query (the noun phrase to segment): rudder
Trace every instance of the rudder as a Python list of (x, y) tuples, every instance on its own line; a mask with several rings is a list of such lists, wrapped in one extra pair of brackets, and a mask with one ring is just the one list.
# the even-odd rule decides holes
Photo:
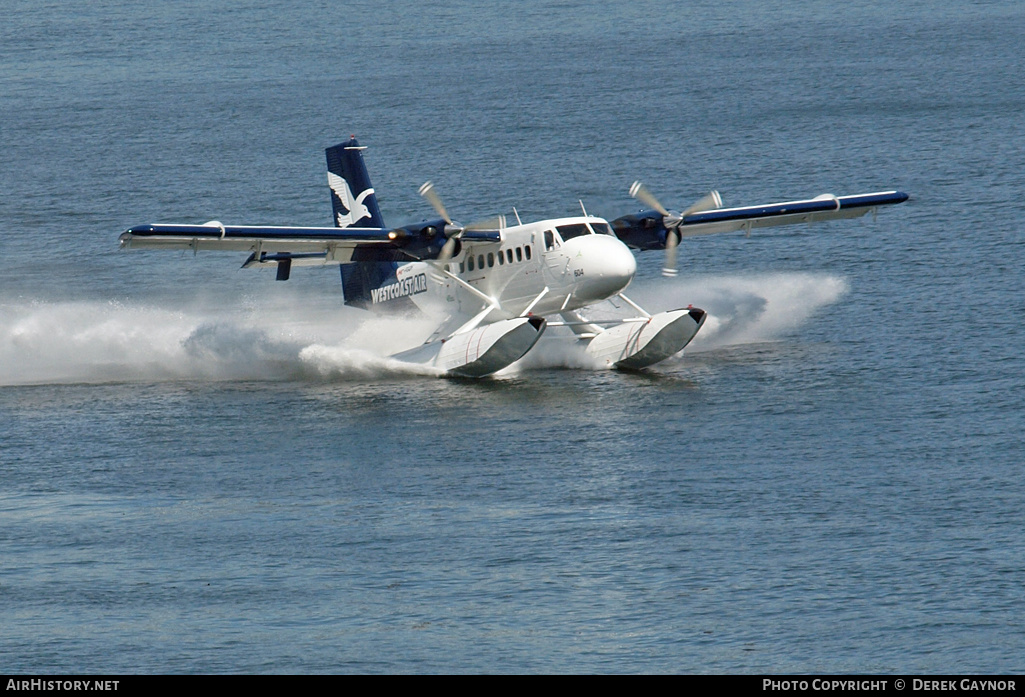
[(385, 228), (384, 222), (362, 154), (363, 148), (353, 136), (349, 141), (327, 148), (326, 153), (328, 172), (327, 176), (331, 194), (335, 226), (341, 228), (350, 227)]

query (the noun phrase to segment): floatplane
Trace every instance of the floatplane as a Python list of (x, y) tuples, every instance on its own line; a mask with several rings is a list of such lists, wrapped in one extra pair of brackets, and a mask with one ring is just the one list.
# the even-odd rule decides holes
[[(132, 227), (120, 236), (121, 248), (250, 252), (242, 268), (274, 268), (279, 281), (288, 280), (293, 267), (339, 264), (344, 303), (363, 309), (415, 309), (444, 319), (423, 344), (393, 356), (399, 360), (433, 366), (455, 376), (480, 377), (498, 372), (528, 354), (548, 327), (566, 326), (597, 362), (614, 368), (638, 371), (682, 352), (707, 319), (705, 311), (691, 306), (651, 314), (623, 294), (638, 269), (633, 251), (664, 250), (664, 275), (675, 276), (678, 245), (683, 237), (858, 217), (907, 200), (907, 193), (893, 191), (847, 196), (822, 195), (811, 199), (728, 209), (714, 190), (681, 212), (668, 210), (641, 182), (634, 182), (628, 193), (649, 208), (611, 221), (585, 213), (577, 216), (523, 223), (514, 209), (515, 225), (504, 216), (464, 225), (452, 219), (431, 181), (418, 191), (433, 207), (438, 218), (399, 227), (386, 227), (364, 160), (362, 147), (355, 138), (326, 149), (328, 177), (335, 227), (302, 227), (227, 225), (215, 220), (204, 224), (149, 224)], [(588, 317), (588, 309), (610, 300), (632, 315), (609, 320)]]

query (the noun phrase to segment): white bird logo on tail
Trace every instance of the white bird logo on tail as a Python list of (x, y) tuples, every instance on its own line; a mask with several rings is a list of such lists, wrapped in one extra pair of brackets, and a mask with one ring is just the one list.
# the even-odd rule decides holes
[(374, 193), (374, 188), (369, 188), (360, 193), (358, 197), (353, 197), (350, 187), (345, 179), (329, 171), (327, 174), (329, 186), (334, 193), (340, 200), (342, 204), (349, 212), (344, 215), (340, 213), (336, 214), (338, 227), (348, 227), (364, 217), (369, 218), (371, 214), (363, 202), (366, 197)]

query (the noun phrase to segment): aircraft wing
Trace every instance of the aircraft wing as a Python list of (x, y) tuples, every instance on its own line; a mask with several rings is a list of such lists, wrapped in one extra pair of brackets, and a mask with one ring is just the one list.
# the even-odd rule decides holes
[[(445, 238), (429, 223), (390, 230), (381, 228), (253, 226), (224, 225), (215, 221), (201, 225), (179, 224), (149, 224), (132, 227), (119, 237), (122, 249), (190, 249), (194, 251), (240, 251), (253, 253), (244, 266), (270, 266), (287, 259), (296, 265), (313, 265), (354, 262), (403, 261), (437, 257)], [(500, 231), (468, 231), (463, 235), (467, 242), (493, 242), (501, 239)]]
[(898, 191), (874, 193), (839, 197), (827, 194), (812, 199), (738, 208), (719, 209), (694, 213), (685, 217), (678, 228), (681, 236), (695, 236), (781, 225), (818, 222), (826, 220), (860, 217), (879, 206), (898, 204), (907, 200), (909, 195)]
[(294, 227), (262, 226), (226, 226), (215, 222), (202, 225), (174, 224), (149, 224), (132, 227), (119, 237), (122, 249), (190, 249), (196, 251), (249, 251), (258, 259), (267, 254), (284, 253), (301, 254), (311, 259), (319, 259), (319, 263), (344, 263), (352, 260), (357, 250), (388, 256), (398, 251), (398, 246), (387, 230), (374, 228)]
[[(900, 204), (910, 197), (899, 190), (837, 197), (828, 193), (811, 199), (734, 208), (708, 208), (673, 219), (656, 210), (649, 210), (617, 218), (611, 222), (616, 235), (629, 246), (639, 250), (665, 249), (667, 240), (667, 225), (671, 225), (680, 237), (704, 235), (791, 224), (812, 223), (835, 219), (859, 217), (882, 206)], [(718, 202), (717, 194), (713, 199)]]

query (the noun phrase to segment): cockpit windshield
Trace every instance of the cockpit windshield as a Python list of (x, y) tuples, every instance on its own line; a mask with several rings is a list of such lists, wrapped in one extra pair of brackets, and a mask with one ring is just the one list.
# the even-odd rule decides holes
[(566, 241), (572, 238), (582, 235), (591, 234), (586, 224), (579, 224), (560, 225), (556, 228), (563, 240)]
[(556, 227), (560, 237), (564, 241), (583, 235), (596, 234), (612, 235), (613, 234), (608, 224), (604, 222), (589, 221), (589, 223), (580, 223), (561, 225)]

